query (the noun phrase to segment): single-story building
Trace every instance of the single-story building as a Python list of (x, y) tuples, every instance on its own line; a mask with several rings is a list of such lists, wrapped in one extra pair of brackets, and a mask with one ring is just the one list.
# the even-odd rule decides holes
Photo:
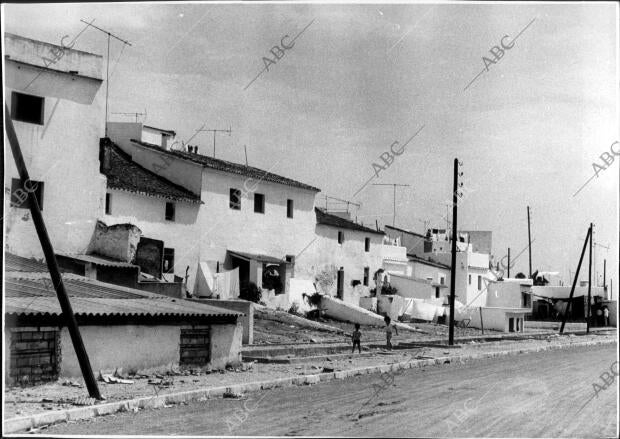
[[(174, 366), (219, 369), (239, 363), (243, 329), (241, 321), (244, 313), (102, 282), (73, 274), (63, 274), (63, 279), (93, 370), (112, 371), (119, 367), (126, 371), (139, 371), (168, 369)], [(46, 266), (41, 263), (7, 254), (7, 271), (5, 275), (5, 327), (4, 338), (6, 380), (8, 384), (30, 385), (65, 377), (79, 377), (81, 373), (69, 333), (64, 321), (59, 303)]]

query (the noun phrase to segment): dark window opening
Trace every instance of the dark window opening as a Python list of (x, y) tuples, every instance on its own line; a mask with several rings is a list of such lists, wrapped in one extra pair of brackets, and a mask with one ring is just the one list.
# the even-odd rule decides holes
[(166, 202), (165, 207), (165, 219), (169, 221), (174, 221), (175, 219), (175, 203), (171, 202)]
[(293, 218), (294, 206), (293, 201), (292, 199), (288, 199), (287, 202), (287, 217), (289, 218)]
[(164, 248), (163, 255), (163, 272), (166, 273), (173, 273), (174, 271), (174, 249), (170, 248)]
[(265, 195), (263, 194), (255, 193), (254, 196), (254, 212), (257, 213), (265, 213)]
[(34, 330), (36, 331), (10, 331), (10, 361), (8, 365), (8, 373), (9, 383), (29, 386), (57, 380), (59, 373), (59, 347), (58, 340), (59, 336), (58, 331), (54, 330), (46, 331)]
[(441, 276), (443, 277), (440, 277), (440, 283), (441, 285), (445, 285), (445, 277)]
[(13, 178), (12, 181), (10, 204), (13, 207), (29, 209), (30, 205), (28, 193), (32, 192), (36, 197), (40, 210), (43, 210), (44, 183), (39, 181), (27, 180), (22, 187), (20, 179)]
[(471, 275), (472, 274), (468, 275), (468, 283), (470, 286), (472, 282), (472, 278)]
[(480, 290), (482, 289), (482, 276), (478, 275), (477, 282), (477, 289)]
[(365, 252), (369, 252), (370, 250), (370, 238), (365, 238)]
[(231, 188), (230, 190), (229, 201), (229, 205), (230, 209), (236, 210), (240, 210), (241, 208), (241, 192), (239, 189), (235, 189)]
[(180, 365), (191, 365), (200, 366), (208, 364), (210, 360), (210, 332), (208, 328), (203, 329), (181, 329), (180, 358)]
[(344, 242), (344, 232), (340, 231), (338, 233), (338, 243), (341, 244)]
[(364, 267), (364, 271), (363, 284), (364, 286), (368, 286), (369, 284), (369, 267)]
[(24, 122), (42, 125), (44, 124), (44, 98), (17, 92), (12, 92), (11, 118), (14, 120)]
[(341, 299), (343, 299), (344, 293), (344, 271), (343, 267), (340, 267), (339, 271), (337, 273), (337, 297)]
[(435, 298), (440, 298), (440, 289), (439, 287), (435, 287)]
[(111, 195), (110, 193), (106, 193), (105, 204), (105, 213), (109, 215), (110, 213), (111, 215)]

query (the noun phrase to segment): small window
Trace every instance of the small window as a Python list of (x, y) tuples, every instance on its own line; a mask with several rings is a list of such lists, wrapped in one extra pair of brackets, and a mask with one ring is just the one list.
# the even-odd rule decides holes
[(265, 213), (265, 198), (264, 194), (255, 193), (254, 196), (254, 212), (257, 213)]
[(482, 289), (482, 276), (478, 275), (478, 280), (477, 285), (478, 283), (477, 287), (479, 291)]
[(472, 278), (471, 274), (469, 275), (468, 276), (468, 284), (471, 285), (472, 283)]
[(370, 238), (366, 237), (368, 238), (365, 238), (365, 252), (369, 252), (370, 250)]
[(445, 276), (441, 276), (440, 279), (440, 283), (441, 285), (445, 285)]
[(340, 231), (338, 231), (338, 243), (341, 244), (344, 242), (344, 232)]
[(26, 181), (22, 187), (21, 183), (21, 179), (12, 178), (11, 199), (10, 198), (11, 207), (29, 209), (30, 205), (28, 197), (28, 192), (33, 192), (37, 199), (40, 210), (43, 210), (43, 205), (44, 183), (42, 182), (30, 180)]
[(164, 248), (163, 257), (163, 272), (166, 273), (173, 273), (174, 271), (174, 249), (170, 248)]
[(292, 199), (288, 199), (287, 202), (287, 217), (289, 218), (293, 218), (293, 212), (294, 210), (293, 205), (293, 201)]
[(13, 120), (41, 125), (44, 125), (44, 98), (12, 91), (11, 117)]
[(240, 210), (241, 208), (241, 192), (240, 190), (231, 188), (230, 190), (229, 201), (229, 205), (230, 209), (236, 210)]
[(440, 298), (440, 287), (435, 287), (435, 298)]
[(174, 221), (175, 219), (175, 203), (171, 202), (166, 202), (165, 209), (165, 219), (169, 221)]
[(111, 215), (111, 195), (110, 193), (106, 193), (105, 204), (105, 214)]
[(364, 286), (368, 286), (369, 284), (369, 267), (364, 267), (364, 271), (363, 284)]

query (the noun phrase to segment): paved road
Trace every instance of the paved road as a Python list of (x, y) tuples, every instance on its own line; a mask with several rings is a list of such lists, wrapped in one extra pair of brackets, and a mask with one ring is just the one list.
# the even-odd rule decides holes
[(62, 424), (43, 431), (44, 434), (193, 435), (306, 435), (468, 437), (617, 437), (616, 405), (618, 378), (580, 410), (583, 404), (595, 394), (593, 383), (603, 384), (599, 376), (615, 362), (617, 344), (599, 347), (581, 348), (515, 356), (460, 365), (433, 366), (422, 369), (411, 369), (394, 374), (392, 384), (388, 374), (360, 376), (311, 386), (269, 390), (249, 395), (249, 400), (215, 399), (172, 408), (120, 414), (74, 424)]

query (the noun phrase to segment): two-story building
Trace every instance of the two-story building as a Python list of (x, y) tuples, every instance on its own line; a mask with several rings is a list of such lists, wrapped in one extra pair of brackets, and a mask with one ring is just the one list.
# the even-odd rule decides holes
[(149, 143), (146, 139), (154, 137), (152, 132), (145, 133), (142, 123), (116, 123), (108, 123), (108, 136), (121, 150), (130, 155), (133, 162), (194, 194), (199, 194), (201, 203), (196, 216), (196, 231), (189, 234), (191, 246), (185, 245), (180, 253), (175, 250), (174, 273), (184, 277), (186, 268), (190, 267), (188, 287), (191, 291), (200, 261), (206, 263), (213, 271), (239, 269), (239, 281), (242, 287), (252, 281), (261, 287), (266, 273), (279, 277), (282, 288), (279, 292), (285, 294), (288, 280), (299, 272), (296, 256), (314, 239), (316, 219), (314, 209), (314, 200), (319, 188), (257, 168), (210, 157), (198, 153), (196, 149), (171, 148), (168, 138), (160, 144)]
[(5, 162), (5, 249), (19, 255), (29, 257), (42, 257), (42, 250), (28, 208), (27, 192), (32, 191), (37, 197), (50, 239), (56, 251), (72, 253), (84, 252), (89, 245), (97, 219), (104, 209), (105, 177), (99, 174), (98, 148), (100, 138), (104, 132), (103, 95), (99, 93), (102, 82), (102, 57), (91, 53), (31, 39), (5, 32), (4, 37), (5, 69), (5, 97), (31, 180), (22, 186), (11, 150), (7, 143)]

